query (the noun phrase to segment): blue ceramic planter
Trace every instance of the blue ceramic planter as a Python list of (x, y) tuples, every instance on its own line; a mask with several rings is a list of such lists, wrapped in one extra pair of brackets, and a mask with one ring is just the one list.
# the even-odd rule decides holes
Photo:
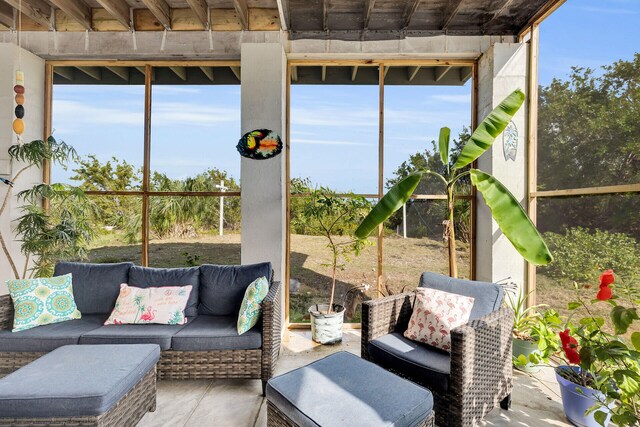
[[(604, 397), (601, 392), (585, 387), (580, 386), (567, 380), (559, 375), (557, 371), (571, 369), (579, 373), (579, 367), (571, 367), (563, 365), (556, 368), (555, 374), (561, 390), (561, 394), (564, 411), (566, 416), (571, 423), (580, 427), (601, 427), (599, 423), (595, 420), (593, 413), (585, 417), (585, 412), (592, 406), (597, 403), (598, 397), (602, 399)], [(604, 425), (608, 425), (611, 415), (609, 413)], [(578, 392), (577, 389), (581, 389), (582, 393)]]

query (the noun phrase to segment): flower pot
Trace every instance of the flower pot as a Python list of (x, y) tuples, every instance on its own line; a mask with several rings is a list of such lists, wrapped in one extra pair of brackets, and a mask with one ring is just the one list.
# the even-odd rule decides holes
[[(587, 415), (584, 414), (590, 407), (597, 403), (599, 399), (604, 400), (604, 395), (599, 391), (578, 385), (562, 377), (558, 372), (562, 370), (567, 370), (571, 369), (578, 373), (580, 368), (563, 365), (556, 368), (556, 378), (560, 386), (564, 412), (568, 420), (573, 424), (580, 427), (601, 427), (594, 417), (594, 413)], [(609, 413), (605, 421), (605, 426), (608, 425), (611, 415)], [(599, 409), (608, 412), (604, 407)]]
[(316, 304), (309, 308), (312, 336), (313, 341), (323, 344), (334, 344), (342, 341), (342, 329), (344, 317), (344, 306), (333, 304), (333, 311), (327, 315), (329, 304)]
[[(513, 337), (513, 347), (512, 351), (514, 362), (520, 355), (524, 355), (528, 359), (531, 354), (535, 353), (539, 353), (537, 343)], [(530, 362), (523, 366), (521, 365), (514, 365), (515, 368), (521, 371), (530, 373), (534, 373), (540, 371), (540, 367)]]

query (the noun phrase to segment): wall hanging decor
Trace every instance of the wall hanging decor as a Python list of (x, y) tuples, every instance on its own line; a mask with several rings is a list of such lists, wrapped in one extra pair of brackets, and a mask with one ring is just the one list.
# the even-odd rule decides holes
[(268, 129), (257, 129), (244, 134), (237, 144), (237, 151), (244, 157), (259, 160), (267, 159), (275, 156), (281, 153), (283, 145), (280, 136), (275, 132)]
[(518, 130), (514, 122), (510, 121), (504, 131), (502, 136), (503, 140), (503, 152), (504, 150), (505, 161), (510, 160), (515, 161), (517, 153), (518, 145)]
[(23, 71), (17, 69), (16, 74), (16, 83), (14, 87), (15, 96), (15, 100), (16, 106), (14, 111), (15, 117), (12, 127), (14, 132), (16, 135), (19, 143), (22, 143), (22, 135), (25, 129), (25, 125), (23, 119), (25, 114), (24, 105), (25, 97), (24, 76)]

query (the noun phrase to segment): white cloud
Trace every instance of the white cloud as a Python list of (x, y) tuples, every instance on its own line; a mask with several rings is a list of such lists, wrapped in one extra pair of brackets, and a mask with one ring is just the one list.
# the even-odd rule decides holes
[(159, 126), (171, 126), (185, 124), (201, 126), (209, 126), (221, 123), (240, 121), (240, 111), (232, 108), (221, 107), (189, 103), (167, 102), (155, 102), (152, 112), (152, 124)]
[(432, 95), (431, 98), (432, 100), (437, 101), (449, 103), (464, 104), (471, 105), (471, 96), (467, 94), (453, 95), (455, 94), (443, 94), (439, 95)]
[(596, 14), (605, 14), (628, 15), (634, 15), (639, 12), (636, 10), (624, 8), (599, 7), (595, 6), (576, 6), (575, 9), (582, 11), (591, 13)]
[(357, 142), (340, 140), (330, 140), (308, 139), (303, 139), (297, 138), (292, 140), (292, 145), (298, 144), (307, 145), (330, 145), (353, 146), (377, 146), (377, 143), (375, 144), (361, 142)]
[(154, 85), (151, 91), (155, 94), (180, 94), (191, 93), (189, 94), (201, 93), (201, 89), (195, 87), (173, 86), (158, 85)]

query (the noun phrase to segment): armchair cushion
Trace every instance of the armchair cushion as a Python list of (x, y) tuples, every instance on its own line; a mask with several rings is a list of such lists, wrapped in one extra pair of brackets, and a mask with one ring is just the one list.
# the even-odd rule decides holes
[(451, 357), (449, 353), (405, 338), (401, 333), (395, 332), (372, 340), (369, 344), (368, 349), (371, 361), (406, 378), (410, 379), (432, 390), (445, 392), (449, 390), (450, 378), (450, 367)]
[(419, 287), (431, 288), (474, 298), (474, 302), (470, 316), (470, 320), (475, 320), (487, 315), (501, 308), (504, 297), (504, 293), (503, 288), (499, 285), (494, 283), (474, 281), (453, 278), (439, 274), (430, 272), (426, 272), (421, 275)]

